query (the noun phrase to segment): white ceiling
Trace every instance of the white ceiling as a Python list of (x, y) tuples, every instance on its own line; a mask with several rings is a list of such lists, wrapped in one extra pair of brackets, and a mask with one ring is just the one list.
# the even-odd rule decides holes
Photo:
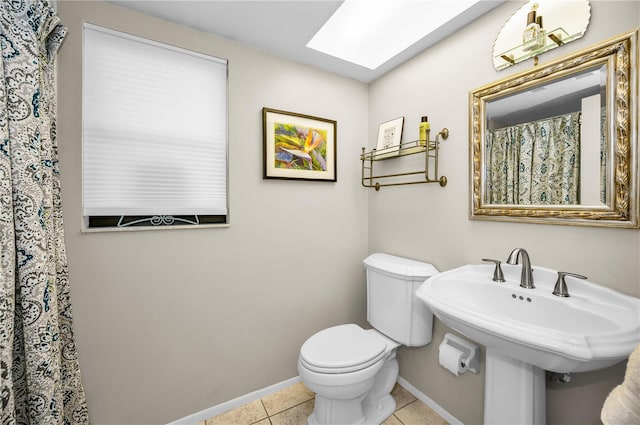
[[(111, 0), (111, 2), (153, 16), (237, 41), (294, 61), (305, 64), (367, 83), (372, 81), (466, 25), (500, 4), (505, 0), (483, 0), (453, 20), (438, 29), (375, 70), (371, 70), (307, 48), (306, 44), (343, 1), (325, 0), (290, 0), (286, 1), (256, 0), (213, 1), (173, 0), (169, 1), (141, 0)], [(421, 0), (431, 2), (435, 8), (445, 1)]]

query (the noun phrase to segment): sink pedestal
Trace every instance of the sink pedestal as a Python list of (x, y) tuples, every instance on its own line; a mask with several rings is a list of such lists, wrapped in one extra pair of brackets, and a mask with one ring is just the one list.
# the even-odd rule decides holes
[(436, 274), (424, 282), (416, 292), (416, 296), (425, 303), (443, 324), (486, 347), (485, 392), (485, 408), (484, 423), (489, 425), (546, 424), (546, 393), (545, 370), (561, 373), (587, 372), (606, 368), (626, 359), (640, 341), (640, 299), (628, 296), (586, 280), (570, 285), (571, 296), (567, 298), (553, 295), (559, 271), (538, 267), (532, 271), (536, 289), (525, 289), (520, 286), (523, 266), (506, 264), (502, 269), (505, 282), (499, 284), (493, 281), (494, 265), (468, 265)]
[(493, 348), (487, 347), (486, 352), (484, 417), (484, 425), (546, 424), (546, 400), (545, 371), (529, 364), (504, 355)]

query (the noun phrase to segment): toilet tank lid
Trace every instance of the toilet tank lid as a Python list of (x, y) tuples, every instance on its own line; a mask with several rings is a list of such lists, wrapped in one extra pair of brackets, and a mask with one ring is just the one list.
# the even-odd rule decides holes
[(376, 269), (401, 276), (412, 277), (424, 277), (425, 279), (438, 273), (438, 271), (432, 264), (383, 253), (373, 253), (363, 260), (366, 269)]

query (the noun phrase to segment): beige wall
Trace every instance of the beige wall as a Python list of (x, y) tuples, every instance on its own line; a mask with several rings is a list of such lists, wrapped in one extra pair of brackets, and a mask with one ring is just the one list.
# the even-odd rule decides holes
[[(468, 263), (479, 263), (482, 258), (495, 258), (505, 260), (510, 250), (520, 245), (529, 251), (533, 264), (585, 274), (594, 281), (634, 296), (640, 296), (640, 231), (634, 230), (475, 221), (469, 221), (468, 126), (468, 92), (476, 88), (533, 67), (531, 60), (499, 72), (494, 70), (491, 59), (493, 42), (502, 25), (524, 2), (507, 2), (390, 73), (372, 83), (369, 88), (369, 144), (375, 146), (375, 130), (380, 122), (404, 115), (406, 140), (417, 139), (420, 115), (428, 115), (432, 132), (448, 126), (451, 136), (442, 144), (440, 170), (450, 181), (445, 188), (435, 185), (404, 186), (371, 191), (369, 195), (369, 252), (381, 250), (431, 262), (442, 271)], [(402, 376), (466, 424), (482, 423), (484, 374), (455, 377), (438, 366), (438, 346), (447, 328), (436, 320), (434, 340), (428, 347), (417, 349), (402, 349), (400, 355)], [(550, 384), (548, 388), (549, 423), (599, 423), (599, 411), (608, 391), (622, 380), (624, 364), (600, 372), (575, 374), (570, 384)], [(640, 2), (591, 1), (591, 21), (584, 38), (540, 56), (541, 63), (579, 50), (640, 26)]]
[[(365, 287), (361, 262), (367, 253), (367, 227), (366, 192), (359, 186), (359, 153), (367, 138), (367, 85), (274, 57), (237, 43), (151, 18), (103, 2), (58, 2), (59, 14), (69, 31), (58, 58), (59, 92), (59, 139), (67, 248), (70, 268), (77, 344), (91, 419), (94, 424), (157, 424), (171, 421), (297, 375), (296, 364), (299, 347), (310, 334), (330, 325), (348, 322), (365, 322)], [(82, 20), (229, 59), (229, 151), (231, 227), (227, 228), (98, 233), (81, 233), (81, 46)], [(262, 180), (262, 107), (281, 109), (337, 120), (337, 183)]]
[[(297, 375), (295, 365), (300, 344), (313, 332), (329, 325), (348, 322), (363, 323), (365, 315), (364, 279), (360, 262), (368, 252), (383, 251), (433, 262), (441, 271), (488, 257), (504, 259), (514, 246), (527, 247), (535, 264), (587, 274), (591, 279), (631, 295), (640, 296), (640, 232), (632, 230), (468, 221), (468, 91), (532, 66), (530, 61), (499, 73), (493, 70), (490, 53), (496, 32), (522, 2), (508, 2), (369, 86), (284, 60), (237, 43), (151, 18), (108, 3), (58, 1), (59, 15), (70, 30), (59, 55), (59, 135), (67, 249), (69, 259), (78, 350), (92, 421), (96, 424), (165, 423)], [(231, 228), (81, 234), (81, 44), (82, 20), (229, 59), (230, 191)], [(338, 120), (338, 183), (262, 180), (261, 108), (266, 106)], [(428, 114), (433, 130), (448, 126), (452, 136), (443, 144), (440, 169), (450, 182), (444, 189), (435, 184), (387, 188), (377, 192), (360, 188), (360, 145), (375, 145), (378, 123), (404, 115), (406, 139), (417, 138), (418, 117)], [(437, 365), (437, 346), (447, 329), (436, 320), (434, 342), (426, 348), (400, 350), (401, 375), (465, 423), (481, 424), (484, 374), (453, 377)], [(598, 423), (597, 412), (607, 392), (622, 379), (623, 365), (599, 372), (575, 374), (570, 385), (548, 385), (550, 423)], [(540, 57), (543, 62), (580, 49), (640, 25), (640, 2), (592, 2), (592, 19), (585, 38)]]

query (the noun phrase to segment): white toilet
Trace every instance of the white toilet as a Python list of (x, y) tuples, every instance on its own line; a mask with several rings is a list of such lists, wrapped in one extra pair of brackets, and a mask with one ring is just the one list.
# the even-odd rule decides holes
[(323, 330), (310, 337), (301, 347), (298, 363), (299, 374), (304, 384), (316, 394), (314, 411), (308, 418), (308, 425), (353, 425), (358, 424), (379, 425), (394, 412), (396, 404), (390, 393), (397, 380), (399, 369), (396, 353), (398, 346), (422, 346), (431, 342), (433, 316), (428, 307), (415, 296), (415, 292), (422, 282), (438, 272), (433, 265), (377, 252), (364, 259), (367, 281), (367, 319), (374, 329), (366, 330), (355, 324), (340, 325)]

